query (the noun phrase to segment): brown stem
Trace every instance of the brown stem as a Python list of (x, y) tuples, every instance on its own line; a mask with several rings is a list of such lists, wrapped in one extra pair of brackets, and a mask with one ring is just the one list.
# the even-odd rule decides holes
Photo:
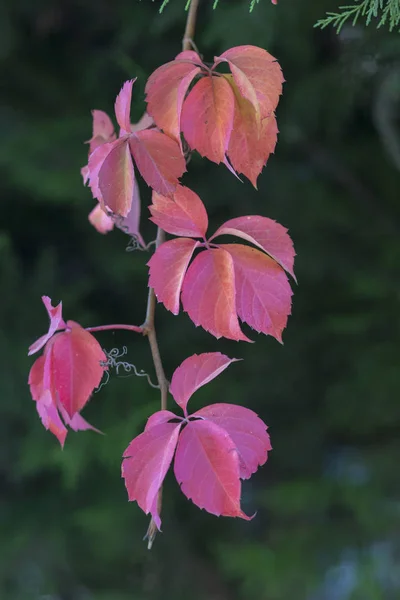
[(182, 42), (182, 51), (190, 50), (192, 48), (194, 37), (195, 28), (199, 3), (200, 0), (191, 0), (188, 12), (185, 30)]
[[(143, 334), (148, 336), (152, 357), (161, 394), (161, 410), (167, 409), (167, 397), (169, 385), (165, 375), (160, 354), (156, 335), (155, 324), (155, 315), (156, 299), (154, 290), (149, 288), (145, 323), (142, 326)], [(193, 44), (193, 40), (195, 28), (198, 6), (200, 0), (191, 0), (190, 6), (188, 11), (186, 25), (182, 43), (182, 51), (190, 50)], [(145, 537), (148, 542), (148, 549), (151, 549), (153, 543), (158, 529), (152, 517)], [(165, 241), (165, 233), (161, 228), (157, 228), (156, 249)], [(157, 501), (158, 513), (160, 514), (162, 506), (162, 488), (159, 489)]]

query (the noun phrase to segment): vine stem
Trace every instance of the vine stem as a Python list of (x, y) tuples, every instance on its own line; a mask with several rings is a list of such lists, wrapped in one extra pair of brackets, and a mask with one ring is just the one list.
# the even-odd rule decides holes
[(187, 17), (185, 30), (182, 42), (182, 51), (190, 50), (192, 48), (194, 41), (194, 37), (197, 15), (198, 8), (200, 0), (191, 0), (189, 8)]
[[(155, 323), (156, 296), (153, 288), (149, 288), (145, 321), (141, 328), (144, 335), (147, 335), (158, 382), (161, 394), (161, 410), (167, 410), (167, 399), (169, 384), (165, 374), (160, 353), (156, 334)], [(190, 50), (192, 48), (198, 8), (200, 0), (191, 0), (188, 11), (185, 29), (182, 41), (182, 51)], [(148, 549), (150, 550), (153, 544), (158, 529), (152, 517), (145, 537), (148, 543)], [(165, 240), (165, 232), (159, 227), (157, 230), (156, 245), (156, 250)], [(162, 486), (158, 492), (157, 505), (159, 515), (161, 513), (162, 505)]]
[(143, 327), (141, 326), (130, 325), (120, 324), (113, 324), (109, 325), (99, 326), (85, 328), (87, 332), (88, 331), (91, 332), (96, 332), (110, 330), (125, 330), (132, 331), (138, 333), (143, 333)]

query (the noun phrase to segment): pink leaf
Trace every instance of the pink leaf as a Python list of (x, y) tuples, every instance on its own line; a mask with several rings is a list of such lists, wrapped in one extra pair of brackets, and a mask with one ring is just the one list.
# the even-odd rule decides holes
[(100, 110), (92, 110), (93, 122), (93, 128), (92, 137), (90, 141), (90, 153), (92, 153), (97, 147), (101, 145), (115, 140), (116, 138), (113, 125), (111, 120), (108, 115), (104, 112)]
[(153, 288), (158, 301), (163, 303), (166, 308), (174, 314), (179, 314), (179, 300), (183, 281), (189, 263), (194, 251), (200, 244), (192, 239), (179, 238), (162, 243), (147, 264), (150, 268), (149, 287)]
[(64, 446), (65, 441), (68, 431), (62, 422), (52, 397), (50, 390), (45, 390), (36, 404), (37, 411), (41, 419), (43, 426), (57, 437), (62, 447)]
[(93, 208), (88, 217), (89, 221), (94, 228), (100, 233), (105, 234), (111, 231), (114, 227), (114, 222), (112, 218), (106, 214), (106, 213), (101, 207), (100, 203), (96, 203), (98, 204)]
[(28, 383), (32, 397), (34, 401), (38, 401), (43, 392), (43, 377), (45, 360), (45, 356), (43, 355), (36, 359), (31, 368), (29, 374), (28, 379)]
[(146, 431), (156, 426), (167, 422), (173, 419), (177, 419), (178, 418), (175, 414), (170, 411), (166, 410), (160, 410), (150, 416), (147, 422), (145, 427), (145, 431)]
[(137, 239), (140, 245), (144, 248), (145, 244), (139, 230), (140, 221), (141, 204), (139, 188), (136, 180), (134, 178), (132, 194), (131, 207), (127, 216), (123, 218), (117, 217), (115, 221), (116, 226), (129, 235)]
[[(257, 118), (256, 112), (250, 102), (241, 96), (233, 81), (231, 84), (235, 94), (235, 103), (234, 124), (228, 148), (228, 156), (234, 169), (238, 172), (244, 174), (253, 184), (256, 188), (257, 179), (267, 161), (270, 154), (274, 151), (276, 144), (278, 131), (274, 114), (260, 122)], [(233, 76), (225, 76), (230, 81), (228, 78)]]
[(253, 215), (251, 216), (238, 217), (227, 221), (218, 229), (210, 239), (210, 241), (221, 235), (233, 235), (246, 240), (263, 250), (281, 265), (296, 281), (293, 271), (293, 267), (295, 254), (292, 241), (287, 232), (286, 228), (272, 220), (262, 216)]
[(120, 145), (122, 141), (118, 140), (117, 141), (103, 144), (99, 146), (90, 154), (87, 169), (84, 168), (83, 176), (85, 181), (89, 180), (89, 186), (91, 189), (93, 197), (101, 202), (102, 202), (102, 195), (99, 186), (99, 173), (108, 154), (114, 149), (116, 145)]
[(136, 80), (136, 78), (125, 82), (118, 95), (115, 102), (115, 112), (117, 120), (119, 125), (123, 131), (122, 133), (123, 135), (131, 131), (130, 115), (131, 105), (132, 90), (133, 84)]
[(195, 51), (191, 50), (181, 51), (175, 58), (175, 61), (182, 60), (190, 62), (194, 64), (203, 68), (207, 68), (206, 67), (200, 57)]
[(235, 444), (224, 429), (209, 421), (190, 421), (183, 430), (179, 438), (174, 465), (174, 473), (183, 493), (199, 507), (215, 515), (238, 517), (249, 520), (248, 516), (244, 514), (240, 507), (241, 485), (239, 474), (239, 460)]
[(180, 144), (181, 142), (180, 136), (181, 126), (180, 124), (183, 102), (190, 85), (196, 75), (200, 73), (200, 68), (188, 62), (176, 61), (172, 61), (158, 68), (148, 79), (145, 90), (149, 114), (153, 116), (154, 120), (159, 128), (172, 137)]
[(282, 331), (286, 326), (288, 317), (291, 312), (291, 300), (292, 292), (285, 273), (281, 267), (267, 255), (253, 248), (240, 244), (224, 244), (220, 246), (232, 255), (235, 271), (236, 301), (236, 309), (240, 319), (257, 331), (274, 337), (282, 343)]
[(29, 347), (29, 351), (28, 356), (32, 355), (44, 347), (47, 342), (53, 335), (58, 329), (62, 329), (66, 327), (66, 325), (62, 318), (62, 301), (55, 307), (52, 306), (51, 299), (46, 296), (42, 296), (42, 300), (48, 313), (50, 321), (49, 329), (47, 333), (41, 337)]
[(131, 132), (135, 132), (143, 130), (155, 125), (153, 118), (146, 112), (145, 112), (140, 119), (136, 124), (131, 124)]
[(100, 434), (103, 433), (94, 427), (85, 420), (79, 413), (75, 413), (71, 419), (67, 412), (60, 403), (58, 407), (64, 422), (68, 426), (74, 431), (92, 430)]
[(52, 384), (60, 402), (72, 420), (75, 413), (80, 411), (87, 402), (92, 392), (100, 383), (105, 367), (100, 364), (107, 360), (101, 347), (95, 338), (76, 323), (68, 321), (67, 325), (71, 330), (55, 335), (51, 348), (52, 358)]
[(126, 217), (131, 209), (135, 175), (134, 174), (134, 169), (129, 147), (128, 140), (121, 142), (120, 140), (115, 144), (113, 149), (109, 152), (104, 161), (99, 172), (99, 187), (101, 194), (103, 204), (114, 214)]
[(182, 290), (182, 302), (184, 309), (196, 326), (200, 325), (217, 338), (224, 337), (229, 339), (251, 341), (242, 332), (237, 318), (235, 300), (235, 278), (233, 261), (229, 253), (221, 249), (212, 249), (199, 254), (190, 266), (184, 279)]
[(186, 171), (186, 165), (185, 160), (180, 150), (179, 144), (166, 135), (153, 129), (147, 129), (131, 134), (129, 140), (131, 151), (134, 157), (137, 167), (147, 184), (157, 192), (164, 195), (170, 195), (175, 189), (178, 184), (178, 178)]
[(247, 479), (262, 465), (267, 461), (267, 453), (272, 449), (266, 425), (252, 410), (241, 406), (229, 404), (220, 403), (207, 406), (194, 413), (191, 417), (200, 417), (212, 422), (225, 430), (234, 443), (239, 456), (240, 478)]
[(184, 360), (180, 366), (176, 369), (172, 377), (170, 388), (170, 392), (179, 406), (186, 413), (187, 402), (197, 389), (210, 382), (222, 372), (233, 362), (239, 359), (232, 359), (218, 352), (212, 352), (210, 353), (203, 353), (199, 355), (195, 354)]
[(208, 227), (208, 216), (204, 205), (198, 195), (188, 188), (183, 186), (179, 185), (171, 198), (153, 192), (152, 199), (152, 204), (149, 208), (152, 215), (150, 220), (167, 232), (171, 234), (179, 236), (198, 237), (204, 238)]
[(217, 163), (223, 162), (228, 147), (233, 125), (234, 107), (234, 95), (231, 87), (225, 78), (208, 76), (197, 82), (190, 92), (183, 105), (182, 118), (182, 131), (187, 142), (191, 148), (197, 150), (200, 154)]
[(177, 424), (164, 422), (149, 429), (133, 439), (124, 453), (124, 459), (122, 465), (122, 475), (124, 479), (130, 501), (136, 501), (145, 514), (151, 513), (156, 525), (160, 530), (161, 522), (157, 506), (157, 496), (166, 474), (171, 463), (178, 439), (181, 423)]
[(220, 56), (215, 58), (215, 64), (226, 61), (228, 64), (233, 76), (242, 96), (252, 103), (257, 112), (257, 101), (261, 118), (269, 117), (276, 107), (282, 90), (283, 77), (281, 69), (277, 60), (265, 50), (255, 46), (248, 45), (231, 48)]

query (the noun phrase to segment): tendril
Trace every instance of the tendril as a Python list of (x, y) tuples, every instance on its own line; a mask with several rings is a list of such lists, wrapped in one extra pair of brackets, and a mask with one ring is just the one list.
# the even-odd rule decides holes
[[(127, 347), (123, 346), (120, 352), (118, 348), (114, 348), (109, 351), (103, 350), (107, 357), (107, 361), (102, 361), (101, 366), (109, 368), (114, 368), (118, 376), (121, 368), (128, 374), (133, 370), (133, 374), (139, 377), (146, 377), (147, 380), (150, 386), (154, 388), (159, 389), (159, 385), (152, 382), (150, 377), (148, 373), (141, 369), (139, 370), (134, 364), (124, 361), (119, 360), (127, 354)], [(98, 389), (109, 382), (109, 374), (106, 370), (108, 377), (101, 385)]]

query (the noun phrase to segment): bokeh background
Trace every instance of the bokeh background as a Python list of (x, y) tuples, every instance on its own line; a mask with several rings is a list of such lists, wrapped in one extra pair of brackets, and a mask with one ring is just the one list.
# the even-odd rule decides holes
[[(258, 514), (252, 522), (212, 517), (183, 498), (172, 475), (166, 479), (162, 531), (150, 553), (142, 539), (149, 522), (134, 503), (129, 505), (120, 472), (121, 453), (159, 404), (158, 394), (142, 378), (113, 376), (84, 410), (84, 416), (106, 434), (71, 433), (62, 452), (55, 438), (41, 426), (27, 388), (28, 345), (47, 329), (47, 317), (40, 298), (44, 293), (63, 303), (65, 316), (86, 326), (117, 322), (142, 323), (145, 308), (148, 253), (125, 251), (129, 239), (119, 230), (102, 237), (89, 224), (86, 216), (94, 205), (89, 190), (83, 187), (79, 170), (86, 162), (93, 107), (112, 113), (114, 100), (124, 80), (137, 76), (131, 120), (143, 114), (145, 77), (179, 52), (185, 17), (183, 0), (173, 0), (159, 16), (159, 2), (128, 0), (4, 0), (0, 5), (0, 52), (2, 92), (0, 115), (0, 286), (0, 486), (0, 599), (9, 600), (393, 600), (400, 598), (400, 372), (399, 368), (400, 158), (400, 34), (383, 29), (345, 26), (341, 34), (313, 29), (314, 22), (339, 4), (333, 0), (261, 1), (250, 16), (247, 1), (222, 0), (214, 12), (211, 0), (203, 0), (195, 39), (206, 60), (232, 46), (250, 43), (264, 47), (280, 60), (287, 82), (277, 114), (280, 133), (277, 149), (260, 178), (257, 193), (247, 181), (241, 184), (226, 170), (194, 155), (183, 181), (201, 195), (211, 215), (211, 227), (235, 215), (264, 214), (288, 227), (297, 251), (294, 305), (283, 345), (259, 335), (253, 345), (217, 340), (193, 326), (185, 313), (175, 318), (161, 306), (157, 310), (158, 335), (167, 374), (193, 352), (219, 350), (245, 359), (195, 395), (193, 406), (222, 400), (251, 406), (269, 425), (274, 449), (267, 464), (243, 488), (243, 509)], [(136, 334), (107, 332), (98, 336), (104, 349), (127, 347), (129, 361), (153, 374), (147, 343)], [(154, 226), (146, 222), (149, 191), (141, 183), (145, 239), (154, 238)]]

